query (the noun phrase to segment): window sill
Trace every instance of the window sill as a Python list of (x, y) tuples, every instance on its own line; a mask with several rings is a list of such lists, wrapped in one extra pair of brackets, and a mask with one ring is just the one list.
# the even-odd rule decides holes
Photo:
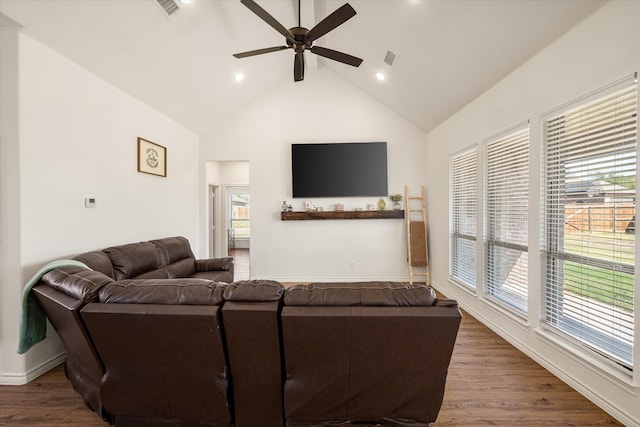
[(541, 339), (561, 351), (567, 356), (573, 359), (577, 363), (592, 368), (601, 375), (617, 386), (622, 390), (632, 395), (637, 395), (640, 389), (640, 385), (634, 378), (633, 372), (622, 367), (604, 356), (600, 356), (595, 352), (578, 345), (574, 344), (544, 327), (534, 329)]

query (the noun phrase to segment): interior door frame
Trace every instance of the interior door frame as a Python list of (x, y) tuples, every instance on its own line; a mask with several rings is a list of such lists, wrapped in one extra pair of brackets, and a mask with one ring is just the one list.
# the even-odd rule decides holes
[(220, 239), (221, 241), (220, 225), (222, 220), (221, 213), (222, 209), (221, 205), (220, 188), (220, 184), (209, 183), (207, 196), (208, 200), (207, 230), (208, 252), (208, 257), (210, 258), (227, 256), (228, 252), (224, 249), (226, 245), (221, 245)]

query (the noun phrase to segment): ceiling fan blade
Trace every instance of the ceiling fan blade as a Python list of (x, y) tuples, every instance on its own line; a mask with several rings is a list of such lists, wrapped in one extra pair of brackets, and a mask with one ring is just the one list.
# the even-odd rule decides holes
[(265, 48), (233, 54), (234, 57), (239, 58), (243, 58), (257, 55), (269, 53), (284, 50), (291, 48), (287, 46), (277, 46), (275, 47)]
[(304, 53), (301, 51), (296, 53), (294, 61), (294, 81), (296, 82), (304, 80)]
[(274, 18), (265, 10), (254, 1), (252, 0), (241, 0), (241, 2), (255, 14), (281, 34), (288, 40), (293, 43), (295, 43), (295, 39), (289, 30), (287, 29)]
[(319, 38), (342, 24), (351, 18), (356, 15), (356, 11), (347, 3), (336, 10), (312, 28), (307, 34), (305, 40), (310, 42)]
[(330, 49), (318, 46), (313, 46), (310, 51), (320, 56), (353, 66), (358, 67), (363, 61), (363, 60), (354, 56), (345, 53)]

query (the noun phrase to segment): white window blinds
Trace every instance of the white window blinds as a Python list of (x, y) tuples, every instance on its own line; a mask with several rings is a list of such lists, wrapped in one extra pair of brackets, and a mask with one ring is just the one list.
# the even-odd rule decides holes
[(477, 151), (475, 147), (473, 149), (462, 154), (452, 157), (450, 163), (450, 277), (456, 281), (472, 288), (476, 288), (476, 255), (477, 187)]
[(579, 102), (549, 115), (544, 121), (545, 157), (545, 183), (544, 187), (546, 228), (543, 245), (546, 254), (545, 323), (568, 339), (579, 342), (632, 370), (634, 325), (633, 310), (635, 271), (635, 214), (636, 196), (637, 84), (627, 81), (590, 97), (588, 101)]
[(486, 164), (485, 175), (485, 222), (486, 236), (485, 267), (485, 294), (502, 304), (523, 314), (527, 313), (528, 267), (528, 205), (529, 183), (529, 125), (488, 142), (485, 147)]

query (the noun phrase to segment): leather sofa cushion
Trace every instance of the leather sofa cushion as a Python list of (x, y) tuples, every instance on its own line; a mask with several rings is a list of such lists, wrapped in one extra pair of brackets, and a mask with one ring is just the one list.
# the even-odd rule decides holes
[(180, 260), (187, 258), (195, 259), (190, 247), (190, 245), (187, 239), (181, 236), (178, 236), (154, 240), (150, 242), (158, 248), (159, 260), (161, 265), (168, 265)]
[(284, 293), (285, 288), (281, 283), (269, 280), (247, 280), (245, 281), (236, 281), (226, 286), (224, 292), (224, 300), (234, 302), (262, 302), (277, 301), (281, 299)]
[(217, 271), (227, 271), (231, 269), (233, 265), (233, 257), (225, 257), (221, 258), (205, 259), (196, 260), (196, 272)]
[(160, 268), (158, 250), (155, 245), (150, 242), (135, 243), (108, 248), (103, 250), (110, 258), (114, 271), (116, 280), (131, 279), (141, 274)]
[(123, 280), (106, 285), (99, 292), (99, 302), (104, 303), (178, 305), (221, 305), (223, 301), (224, 286), (207, 280), (186, 278), (187, 279), (169, 279)]
[(101, 288), (106, 285), (113, 283), (113, 279), (98, 271), (89, 270), (81, 267), (65, 267), (63, 268), (51, 270), (42, 277), (42, 281), (51, 287), (61, 292), (84, 302), (93, 302), (98, 300), (98, 295)]
[(111, 261), (108, 255), (101, 251), (94, 251), (90, 252), (84, 253), (72, 258), (75, 260), (79, 261), (83, 263), (92, 269), (100, 272), (112, 278), (116, 278), (115, 277)]
[(169, 278), (168, 273), (166, 267), (161, 267), (161, 268), (145, 272), (134, 277), (130, 278), (131, 279), (139, 280), (144, 279), (165, 279)]
[(195, 258), (188, 257), (174, 262), (166, 267), (168, 278), (173, 278), (188, 277), (195, 273), (196, 269), (195, 264)]
[(209, 280), (216, 282), (225, 283), (229, 283), (233, 282), (233, 272), (229, 271), (206, 271), (202, 272), (196, 272), (189, 277), (193, 278), (197, 278)]
[(345, 282), (341, 283), (315, 283), (295, 285), (285, 290), (284, 304), (288, 306), (433, 306), (436, 299), (435, 291), (431, 288), (423, 285), (412, 285), (407, 283), (391, 282)]

